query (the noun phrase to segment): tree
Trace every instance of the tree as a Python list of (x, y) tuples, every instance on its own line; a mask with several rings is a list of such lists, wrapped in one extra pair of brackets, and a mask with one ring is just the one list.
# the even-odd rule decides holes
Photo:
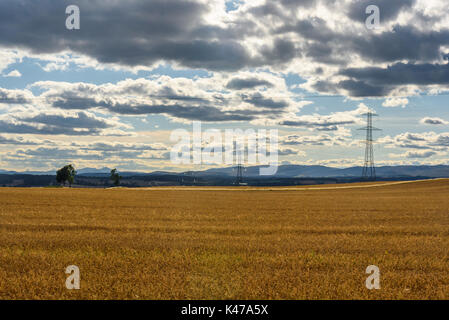
[(62, 183), (64, 186), (66, 182), (68, 182), (70, 187), (74, 181), (74, 180), (76, 173), (74, 166), (70, 164), (56, 171), (56, 179), (58, 183)]
[(118, 172), (117, 169), (112, 169), (111, 172), (110, 180), (112, 180), (115, 186), (119, 186), (120, 185), (120, 181), (122, 178)]

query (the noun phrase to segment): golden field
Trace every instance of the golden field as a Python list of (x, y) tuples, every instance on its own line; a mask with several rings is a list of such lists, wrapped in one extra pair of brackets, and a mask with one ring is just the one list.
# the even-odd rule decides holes
[[(449, 299), (449, 179), (371, 187), (355, 186), (278, 188), (160, 188), (148, 190), (128, 189), (98, 189), (0, 188), (0, 299)], [(66, 290), (65, 267), (76, 264), (81, 270), (81, 290)], [(381, 290), (369, 290), (365, 288), (366, 267), (373, 264), (381, 269)]]

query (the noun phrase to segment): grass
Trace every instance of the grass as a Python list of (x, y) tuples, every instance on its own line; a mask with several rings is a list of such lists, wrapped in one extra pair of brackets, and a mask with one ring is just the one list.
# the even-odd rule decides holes
[[(117, 189), (30, 189), (0, 188), (0, 299), (449, 299), (449, 180), (438, 180), (372, 188), (313, 190), (251, 190), (242, 191), (157, 189), (153, 190)], [(64, 269), (73, 263), (81, 269), (81, 290), (66, 290)], [(369, 290), (365, 288), (366, 266), (376, 264), (381, 271), (381, 290)]]

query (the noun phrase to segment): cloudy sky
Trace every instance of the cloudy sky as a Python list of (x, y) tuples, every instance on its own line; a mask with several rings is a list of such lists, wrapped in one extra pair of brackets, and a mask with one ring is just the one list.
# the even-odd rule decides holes
[[(280, 162), (295, 164), (318, 164), (342, 167), (362, 164), (364, 132), (356, 130), (364, 125), (362, 114), (371, 109), (379, 114), (374, 125), (383, 130), (376, 133), (375, 158), (378, 165), (423, 164), (449, 164), (449, 8), (446, 0), (316, 0), (232, 0), (1, 0), (0, 5), (0, 170), (51, 170), (69, 162), (79, 167), (116, 167), (122, 170), (150, 171), (192, 169), (172, 164), (169, 159), (170, 135), (175, 129), (192, 129), (192, 121), (201, 121), (204, 129), (279, 129)], [(80, 30), (66, 29), (66, 8), (69, 4), (80, 7)], [(367, 6), (374, 4), (380, 8), (380, 26), (369, 30), (365, 24)]]

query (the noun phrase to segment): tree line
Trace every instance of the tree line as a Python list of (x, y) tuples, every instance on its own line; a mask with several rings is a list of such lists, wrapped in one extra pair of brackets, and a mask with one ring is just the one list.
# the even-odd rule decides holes
[[(77, 173), (74, 166), (71, 164), (69, 164), (56, 171), (56, 181), (63, 186), (65, 186), (67, 182), (68, 183), (70, 188), (75, 181), (75, 177)], [(116, 168), (115, 168), (111, 170), (110, 175), (110, 179), (114, 185), (114, 186), (118, 187), (122, 178), (122, 176), (121, 176)]]

